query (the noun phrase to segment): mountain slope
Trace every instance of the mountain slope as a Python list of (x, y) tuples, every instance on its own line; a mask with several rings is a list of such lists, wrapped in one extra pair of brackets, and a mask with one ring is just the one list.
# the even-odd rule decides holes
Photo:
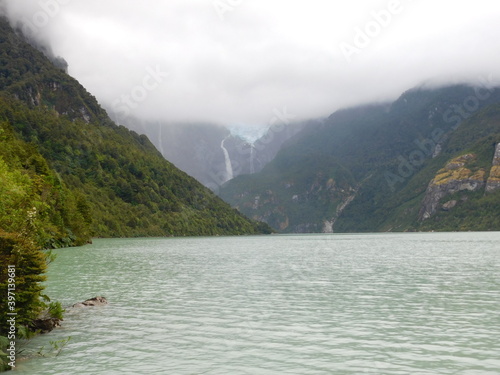
[[(409, 202), (416, 200), (415, 204), (407, 206), (412, 215), (396, 211), (396, 216), (383, 224), (382, 228), (387, 229), (411, 228), (421, 230), (500, 230), (500, 218), (498, 214), (500, 207), (500, 193), (498, 181), (499, 174), (497, 166), (500, 162), (498, 155), (500, 151), (500, 105), (491, 105), (478, 112), (462, 123), (458, 129), (443, 143), (443, 152), (436, 160), (415, 176), (407, 187), (399, 193), (396, 199)], [(408, 217), (413, 220), (408, 224)]]
[(257, 233), (267, 229), (260, 224), (250, 221), (233, 209), (196, 181), (165, 160), (148, 139), (113, 123), (97, 102), (78, 82), (56, 67), (41, 53), (29, 45), (12, 30), (6, 20), (0, 20), (0, 93), (0, 121), (8, 122), (24, 140), (35, 145), (71, 191), (83, 195), (92, 213), (92, 235), (101, 237), (132, 236), (197, 235), (214, 235)]
[(66, 185), (54, 171), (50, 169), (47, 162), (34, 146), (23, 141), (17, 136), (9, 123), (5, 121), (0, 121), (0, 187), (0, 230), (9, 233), (21, 233), (29, 221), (31, 225), (30, 234), (37, 246), (49, 248), (73, 245), (82, 245), (90, 239), (90, 226), (91, 218), (89, 208), (83, 196), (77, 192), (69, 190)]
[[(124, 118), (115, 113), (116, 122), (124, 125), (128, 128), (147, 135), (165, 158), (215, 192), (232, 176), (255, 173), (259, 171), (275, 157), (282, 144), (305, 127), (307, 123), (288, 123), (286, 118), (279, 122), (273, 123), (265, 134), (252, 144), (241, 136), (232, 134), (229, 129), (221, 125), (198, 123), (169, 123), (162, 121), (144, 121), (131, 117)], [(227, 161), (222, 145), (227, 153)], [(228, 164), (232, 168), (228, 174)]]
[[(451, 159), (465, 153), (466, 149), (476, 149), (479, 158), (491, 166), (496, 141), (490, 138), (488, 146), (478, 146), (489, 137), (495, 138), (500, 132), (498, 124), (491, 115), (496, 110), (491, 105), (500, 102), (500, 90), (458, 85), (436, 89), (419, 88), (406, 92), (394, 103), (373, 105), (337, 111), (321, 126), (305, 130), (284, 148), (260, 174), (238, 178), (225, 185), (220, 195), (251, 217), (262, 219), (283, 232), (344, 232), (431, 229), (431, 221), (419, 221), (419, 212), (429, 183)], [(441, 215), (453, 216), (455, 211), (451, 210)], [(444, 225), (435, 227), (444, 229)]]

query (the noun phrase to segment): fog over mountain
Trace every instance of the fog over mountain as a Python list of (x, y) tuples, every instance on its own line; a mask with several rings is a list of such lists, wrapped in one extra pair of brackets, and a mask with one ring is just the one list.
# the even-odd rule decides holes
[(269, 126), (277, 111), (287, 112), (297, 120), (327, 116), (339, 108), (368, 102), (393, 100), (404, 90), (423, 83), (431, 84), (486, 81), (498, 82), (500, 61), (496, 40), (500, 32), (500, 3), (490, 0), (468, 2), (419, 0), (361, 1), (314, 0), (306, 2), (243, 0), (149, 0), (140, 2), (129, 0), (48, 0), (31, 1), (4, 0), (0, 3), (13, 23), (19, 24), (24, 31), (51, 47), (55, 55), (63, 58), (69, 63), (69, 73), (80, 81), (109, 110), (124, 118), (132, 115), (148, 120), (163, 119), (174, 123), (202, 121), (233, 127)]

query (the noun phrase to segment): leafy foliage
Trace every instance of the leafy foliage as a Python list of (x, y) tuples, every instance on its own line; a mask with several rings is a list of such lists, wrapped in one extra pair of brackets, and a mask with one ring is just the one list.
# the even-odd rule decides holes
[[(41, 249), (83, 244), (90, 239), (90, 224), (87, 213), (78, 208), (79, 197), (69, 190), (56, 173), (50, 169), (47, 162), (34, 146), (19, 139), (7, 118), (1, 118), (0, 123), (0, 207), (0, 292), (3, 297), (0, 300), (0, 336), (4, 336), (8, 333), (7, 313), (16, 312), (17, 339), (22, 337), (22, 327), (26, 327), (49, 307), (48, 316), (53, 313), (61, 317), (57, 302), (47, 305), (48, 298), (43, 293), (43, 284), (50, 254), (45, 254)], [(9, 275), (7, 266), (15, 266), (15, 291), (14, 289), (15, 310), (11, 312), (7, 297), (11, 277)], [(2, 101), (2, 110), (8, 107)]]
[[(4, 116), (0, 121), (0, 141), (2, 145), (0, 152), (0, 177), (2, 182), (0, 186), (0, 228), (8, 232), (18, 232), (23, 225), (29, 211), (36, 210), (36, 232), (32, 233), (35, 243), (42, 248), (54, 248), (72, 245), (81, 245), (90, 240), (90, 219), (89, 212), (82, 206), (84, 202), (82, 196), (69, 190), (56, 173), (50, 169), (47, 162), (34, 146), (20, 140), (14, 132), (8, 121)], [(0, 111), (6, 108), (6, 104), (0, 99)]]
[[(14, 265), (16, 270), (15, 285), (15, 311), (17, 314), (16, 321), (17, 325), (27, 325), (33, 320), (45, 309), (46, 305), (43, 300), (42, 292), (44, 287), (41, 284), (45, 279), (46, 264), (44, 255), (29, 237), (23, 233), (15, 235), (11, 234), (0, 233), (0, 253), (2, 268), (0, 271), (0, 289), (3, 296), (7, 296), (8, 282), (7, 265)], [(0, 305), (0, 335), (6, 336), (7, 328), (7, 312), (9, 312), (6, 298), (2, 298)]]

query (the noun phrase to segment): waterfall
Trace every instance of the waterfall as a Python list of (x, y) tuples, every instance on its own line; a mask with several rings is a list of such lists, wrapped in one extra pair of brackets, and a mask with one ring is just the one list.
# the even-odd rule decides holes
[(224, 146), (225, 141), (229, 138), (230, 138), (230, 135), (228, 136), (222, 140), (221, 144), (221, 148), (224, 154), (225, 159), (226, 175), (226, 180), (223, 182), (226, 182), (232, 179), (233, 179), (233, 170), (231, 162), (228, 151), (227, 150)]
[(252, 142), (250, 145), (250, 173), (253, 174), (255, 173), (254, 162), (254, 145)]

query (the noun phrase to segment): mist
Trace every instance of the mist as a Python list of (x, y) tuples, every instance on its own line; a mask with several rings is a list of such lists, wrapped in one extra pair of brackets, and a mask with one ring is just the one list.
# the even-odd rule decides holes
[(148, 0), (141, 2), (129, 0), (42, 0), (34, 1), (2, 0), (2, 8), (12, 22), (50, 51), (67, 62), (69, 74), (77, 79), (118, 119), (132, 117), (169, 122), (210, 122), (232, 127), (268, 127), (279, 111), (296, 120), (327, 116), (337, 109), (353, 105), (392, 100), (409, 88), (419, 85), (438, 85), (462, 83), (495, 85), (499, 83), (500, 51), (495, 44), (500, 31), (500, 3), (489, 0), (471, 2), (412, 0), (373, 1), (363, 0), (354, 2), (323, 0), (300, 2), (249, 0)]

